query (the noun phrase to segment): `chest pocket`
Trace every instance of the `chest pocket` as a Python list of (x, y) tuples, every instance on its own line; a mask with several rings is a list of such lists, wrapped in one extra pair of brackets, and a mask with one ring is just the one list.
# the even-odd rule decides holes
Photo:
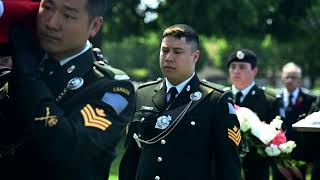
[(137, 124), (137, 126), (138, 134), (144, 139), (149, 139), (157, 135), (157, 133), (155, 130), (155, 124), (159, 116), (160, 112), (156, 110), (137, 110), (135, 113), (133, 122)]

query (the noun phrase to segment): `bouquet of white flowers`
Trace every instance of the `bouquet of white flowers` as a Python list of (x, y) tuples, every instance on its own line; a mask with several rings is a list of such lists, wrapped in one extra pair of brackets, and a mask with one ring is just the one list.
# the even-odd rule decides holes
[(296, 143), (293, 141), (287, 141), (285, 134), (281, 128), (282, 121), (279, 115), (269, 124), (266, 123), (260, 120), (258, 116), (254, 112), (247, 108), (243, 107), (236, 107), (236, 113), (239, 121), (242, 134), (243, 151), (241, 155), (243, 158), (253, 147), (257, 149), (257, 153), (263, 157), (269, 158), (274, 161), (277, 167), (282, 174), (289, 180), (294, 177), (298, 177), (299, 179), (303, 179), (303, 177), (297, 166), (302, 164), (304, 162), (298, 162), (290, 159), (290, 154), (296, 146)]

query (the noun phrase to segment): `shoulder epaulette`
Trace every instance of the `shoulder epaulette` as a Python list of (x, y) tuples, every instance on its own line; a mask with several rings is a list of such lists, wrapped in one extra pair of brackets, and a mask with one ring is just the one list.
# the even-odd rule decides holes
[(148, 86), (157, 84), (162, 81), (162, 78), (158, 78), (156, 81), (152, 81), (144, 83), (140, 85), (139, 85), (138, 89), (143, 88)]
[(103, 61), (99, 60), (100, 61), (95, 61), (94, 64), (95, 67), (104, 74), (107, 75), (113, 79), (120, 80), (128, 80), (130, 79), (128, 75), (123, 71), (119, 69), (115, 68)]
[(222, 93), (223, 93), (229, 90), (231, 88), (226, 87), (222, 85), (210, 82), (204, 79), (200, 81), (200, 83), (206, 86)]
[(311, 94), (313, 93), (308, 89), (304, 87), (299, 88), (302, 89), (300, 90), (306, 94), (311, 95), (315, 96), (313, 95), (315, 94)]
[(274, 97), (278, 97), (278, 93), (279, 94), (276, 89), (273, 89), (269, 87), (262, 86), (258, 87), (266, 93), (264, 94)]

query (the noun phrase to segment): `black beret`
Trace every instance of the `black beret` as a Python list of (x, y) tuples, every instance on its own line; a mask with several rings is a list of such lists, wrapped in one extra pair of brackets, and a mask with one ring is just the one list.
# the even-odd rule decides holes
[(248, 49), (241, 49), (236, 51), (235, 51), (229, 56), (227, 65), (229, 68), (229, 65), (233, 62), (245, 62), (250, 63), (253, 68), (257, 66), (257, 59), (256, 54), (252, 51)]

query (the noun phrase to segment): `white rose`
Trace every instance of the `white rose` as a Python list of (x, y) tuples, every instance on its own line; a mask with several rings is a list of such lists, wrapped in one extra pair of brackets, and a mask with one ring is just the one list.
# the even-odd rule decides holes
[(245, 121), (244, 119), (240, 125), (240, 128), (242, 132), (248, 132), (246, 131), (250, 130), (250, 125), (249, 121), (245, 119)]
[(278, 116), (274, 119), (273, 119), (271, 123), (269, 124), (276, 129), (281, 129), (281, 127), (283, 122), (279, 116)]
[(285, 153), (290, 154), (296, 146), (296, 143), (293, 141), (289, 141), (285, 143), (279, 145), (279, 150), (280, 148), (281, 152)]
[(272, 144), (271, 145), (265, 148), (265, 153), (266, 151), (267, 155), (273, 157), (273, 156), (277, 156), (281, 154), (281, 152), (277, 146)]

